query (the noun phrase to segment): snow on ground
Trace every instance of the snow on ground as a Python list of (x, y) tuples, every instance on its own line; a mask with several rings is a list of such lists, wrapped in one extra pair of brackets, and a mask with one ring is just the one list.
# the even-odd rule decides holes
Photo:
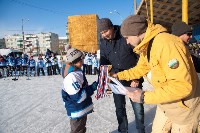
[[(30, 77), (30, 80), (27, 80), (27, 77), (20, 77), (18, 81), (13, 81), (11, 77), (5, 79), (0, 79), (0, 133), (65, 133), (70, 133), (70, 128), (69, 119), (66, 115), (66, 111), (63, 104), (61, 96), (62, 77), (59, 75), (54, 76), (50, 76)], [(87, 128), (87, 133), (117, 133), (117, 120), (115, 114), (115, 108), (112, 95), (111, 95), (99, 100), (96, 100), (93, 94), (94, 109), (94, 113), (88, 115)], [(145, 105), (145, 120), (146, 132), (150, 133), (153, 119), (155, 114), (155, 105)], [(135, 122), (134, 113), (129, 100), (127, 97), (127, 114), (129, 122), (129, 133), (137, 133), (135, 126)], [(94, 75), (87, 76), (89, 83), (91, 83), (98, 78)]]

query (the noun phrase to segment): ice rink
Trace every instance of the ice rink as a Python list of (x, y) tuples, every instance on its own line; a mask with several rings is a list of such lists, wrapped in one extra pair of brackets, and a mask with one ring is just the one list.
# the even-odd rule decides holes
[[(62, 78), (60, 75), (52, 76), (30, 77), (30, 80), (27, 80), (27, 77), (19, 77), (18, 81), (13, 81), (11, 77), (4, 79), (0, 79), (0, 133), (70, 133), (70, 128), (69, 119), (66, 115), (66, 111), (63, 104), (61, 96)], [(94, 97), (96, 93), (93, 95), (94, 109), (94, 113), (88, 115), (87, 128), (87, 133), (118, 133), (117, 128), (117, 120), (115, 114), (115, 109), (112, 95), (103, 98), (97, 101)], [(150, 133), (153, 119), (155, 114), (155, 105), (145, 105), (145, 120), (146, 132)], [(129, 99), (127, 97), (127, 114), (129, 122), (129, 133), (137, 133), (135, 126), (135, 119), (133, 110), (130, 103)], [(87, 76), (88, 82), (91, 83), (96, 80), (97, 80), (97, 76), (93, 75)]]

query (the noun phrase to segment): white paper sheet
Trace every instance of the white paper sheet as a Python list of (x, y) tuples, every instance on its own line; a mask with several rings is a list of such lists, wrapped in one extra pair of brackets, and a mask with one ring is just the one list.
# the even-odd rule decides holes
[(126, 87), (121, 84), (117, 79), (111, 77), (107, 77), (112, 80), (115, 84), (109, 83), (108, 84), (108, 85), (111, 89), (113, 93), (118, 94), (126, 95), (126, 91), (128, 90), (129, 91), (133, 91), (137, 89), (133, 87)]

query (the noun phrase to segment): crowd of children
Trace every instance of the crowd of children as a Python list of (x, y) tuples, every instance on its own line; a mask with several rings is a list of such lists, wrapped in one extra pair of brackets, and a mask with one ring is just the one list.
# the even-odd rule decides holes
[[(42, 74), (43, 76), (48, 75), (48, 76), (53, 75), (57, 75), (62, 73), (62, 67), (63, 59), (61, 56), (59, 60), (56, 55), (53, 53), (46, 53), (45, 57), (43, 59), (42, 55), (39, 55), (37, 60), (34, 59), (33, 56), (30, 56), (30, 57), (26, 54), (17, 54), (11, 53), (6, 56), (4, 56), (0, 55), (0, 78), (5, 77), (18, 76), (39, 76)], [(46, 69), (47, 71), (45, 71)], [(46, 72), (46, 74), (44, 73)]]
[(88, 75), (94, 75), (98, 74), (99, 60), (97, 59), (97, 55), (96, 54), (86, 53), (84, 58), (83, 67), (83, 72)]
[(189, 46), (190, 51), (196, 55), (200, 57), (200, 42), (195, 42), (197, 43), (190, 43)]

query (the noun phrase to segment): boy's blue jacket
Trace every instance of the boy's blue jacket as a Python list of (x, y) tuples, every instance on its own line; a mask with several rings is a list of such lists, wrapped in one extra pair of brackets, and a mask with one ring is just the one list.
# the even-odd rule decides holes
[(26, 58), (21, 58), (22, 67), (23, 66), (27, 66), (28, 64), (28, 58), (24, 57)]
[(0, 66), (4, 66), (5, 67), (7, 63), (6, 59), (2, 59), (4, 58), (0, 59)]
[(41, 57), (41, 59), (38, 59), (37, 66), (39, 68), (43, 68), (44, 66), (44, 61)]
[(15, 61), (14, 57), (10, 56), (7, 58), (7, 62), (9, 66), (15, 66)]
[(36, 63), (34, 59), (30, 59), (29, 62), (29, 66), (31, 67), (35, 67)]
[(19, 57), (18, 56), (15, 60), (16, 66), (18, 66), (22, 64), (22, 59)]
[(94, 92), (92, 85), (88, 86), (87, 83), (88, 85), (86, 78), (81, 69), (74, 70), (77, 69), (72, 66), (71, 65), (68, 71), (69, 72), (67, 76), (65, 78), (63, 82), (62, 95), (63, 100), (67, 111), (67, 115), (72, 119), (76, 119), (81, 117), (93, 111), (93, 105), (91, 96)]

